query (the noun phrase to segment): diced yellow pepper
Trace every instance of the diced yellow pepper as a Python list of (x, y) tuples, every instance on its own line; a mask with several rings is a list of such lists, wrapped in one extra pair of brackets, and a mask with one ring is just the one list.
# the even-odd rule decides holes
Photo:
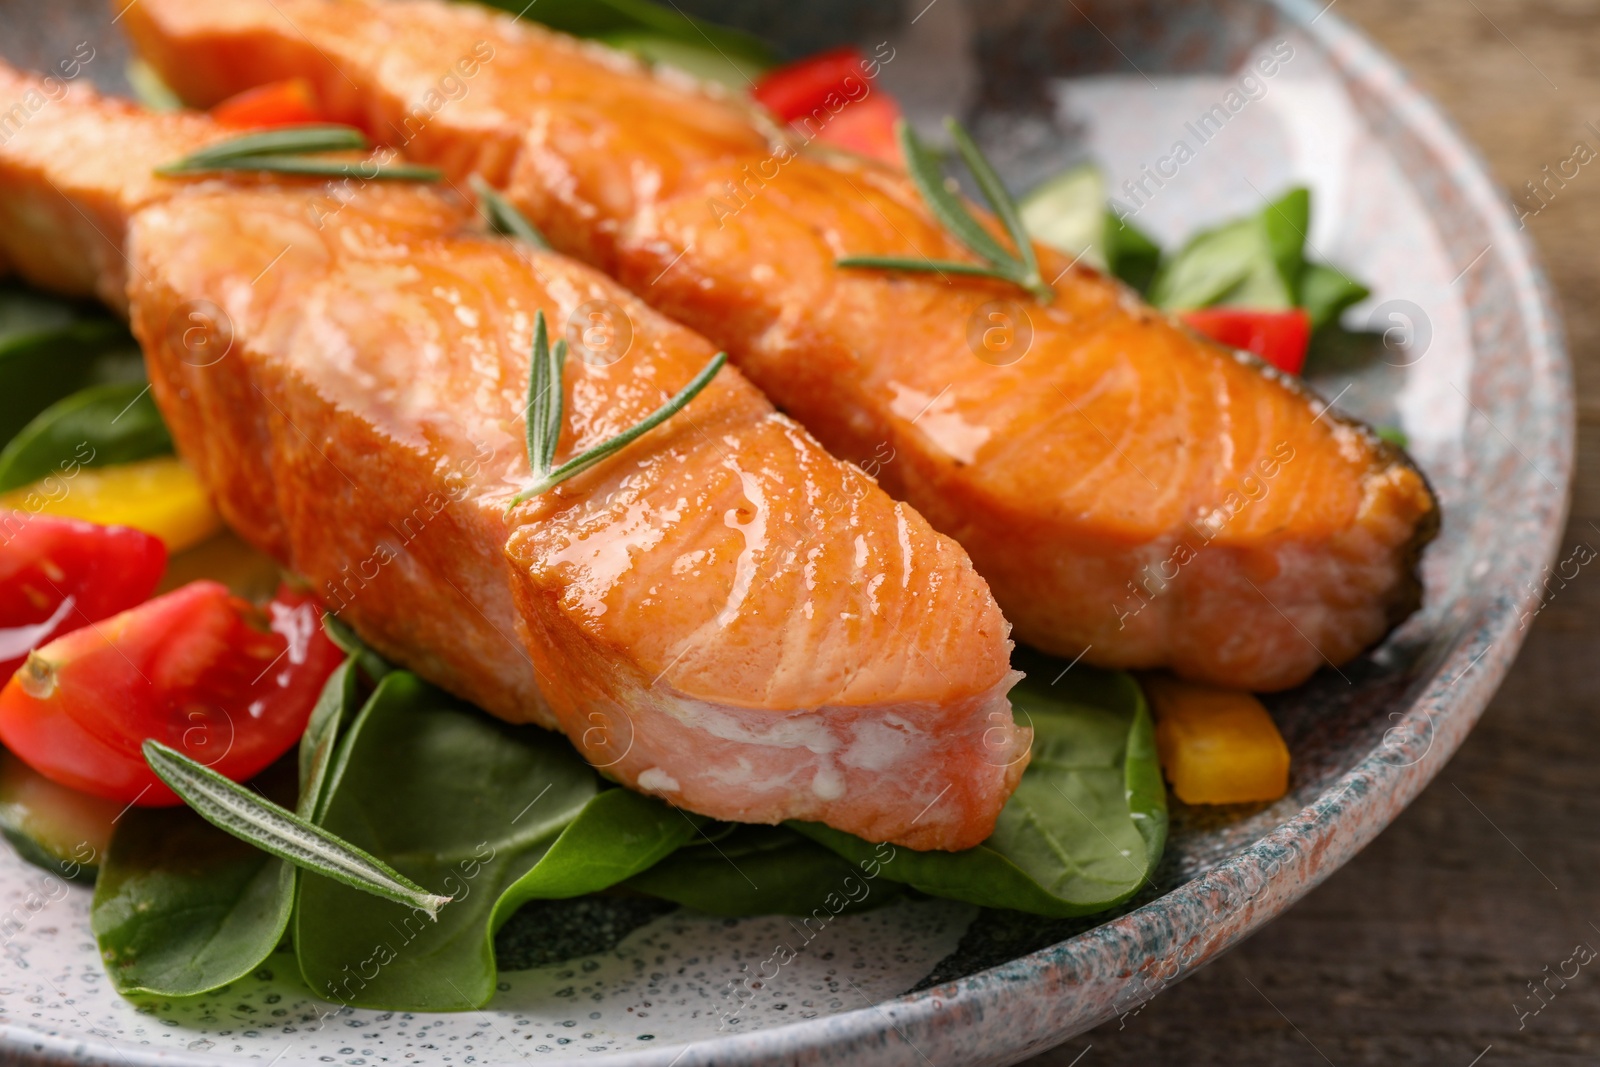
[(161, 538), (172, 555), (214, 536), (223, 525), (192, 471), (175, 457), (163, 457), (112, 466), (80, 469), (71, 478), (53, 476), (0, 496), (0, 507), (77, 518), (105, 525), (126, 525)]
[(1276, 800), (1287, 792), (1290, 757), (1287, 746), (1263, 704), (1248, 692), (1182, 681), (1162, 676), (1149, 676), (1142, 680), (1156, 720), (1157, 749), (1162, 766), (1176, 796), (1187, 804), (1227, 804)]

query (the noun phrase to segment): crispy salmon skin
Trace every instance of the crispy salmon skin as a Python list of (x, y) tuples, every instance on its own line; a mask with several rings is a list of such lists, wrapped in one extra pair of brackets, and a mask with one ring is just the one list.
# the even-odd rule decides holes
[[(529, 353), (537, 311), (560, 329), (599, 302), (628, 322), (632, 342), (617, 360), (568, 358), (560, 461), (635, 424), (704, 366), (716, 350), (703, 338), (654, 312), (606, 277), (567, 258), (485, 234), (472, 208), (447, 191), (420, 185), (261, 179), (151, 180), (151, 168), (223, 135), (200, 115), (153, 116), (77, 89), (0, 146), (0, 213), (27, 226), (0, 228), (0, 253), (32, 281), (125, 304), (147, 358), (154, 394), (180, 448), (237, 532), (291, 567), (382, 653), (508, 720), (561, 728), (606, 775), (695, 811), (735, 821), (811, 820), (916, 848), (967, 848), (985, 839), (1025, 764), (1029, 733), (1011, 723), (1008, 625), (960, 547), (823, 448), (729, 368), (683, 411), (602, 464), (513, 509), (507, 506), (532, 479), (523, 444)], [(114, 138), (120, 154), (91, 166), (88, 157)], [(0, 91), (26, 88), (26, 79), (0, 71)]]
[[(601, 267), (650, 303), (723, 345), (750, 379), (840, 457), (873, 465), (883, 486), (964, 545), (1024, 642), (1106, 666), (1169, 667), (1192, 678), (1257, 690), (1281, 689), (1361, 653), (1420, 604), (1416, 558), (1438, 525), (1437, 506), (1424, 478), (1404, 457), (1291, 383), (1179, 327), (1115, 282), (1041, 247), (1038, 254), (1056, 297), (1040, 304), (1016, 288), (987, 280), (836, 268), (842, 255), (970, 257), (934, 220), (905, 176), (880, 164), (800, 147), (743, 101), (474, 5), (420, 0), (141, 0), (123, 20), (137, 45), (185, 99), (204, 105), (254, 84), (297, 75), (312, 80), (335, 115), (461, 177), (475, 171), (502, 188), (559, 248)], [(996, 359), (977, 338), (999, 320), (1031, 338)]]

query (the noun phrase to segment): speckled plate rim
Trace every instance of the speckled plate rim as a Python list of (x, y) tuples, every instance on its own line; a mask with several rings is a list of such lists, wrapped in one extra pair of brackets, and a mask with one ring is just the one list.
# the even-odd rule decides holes
[[(1521, 320), (1525, 395), (1543, 418), (1530, 420), (1530, 450), (1546, 462), (1517, 499), (1505, 502), (1527, 519), (1483, 604), (1419, 687), (1408, 709), (1373, 751), (1302, 810), (1236, 856), (1135, 911), (1045, 949), (950, 983), (850, 1012), (765, 1030), (605, 1057), (618, 1067), (695, 1067), (739, 1063), (922, 1065), (938, 1063), (1011, 1064), (1123, 1013), (1135, 1013), (1143, 1002), (1235, 946), (1303, 896), (1369, 843), (1431, 781), (1476, 722), (1506, 674), (1525, 636), (1516, 623), (1539, 597), (1531, 577), (1553, 558), (1562, 537), (1573, 463), (1575, 430), (1570, 367), (1546, 278), (1477, 152), (1388, 56), (1317, 1), (1265, 0), (1322, 47), (1342, 73), (1387, 100), (1410, 134), (1448, 164), (1449, 179), (1489, 234), (1506, 267)], [(115, 1048), (94, 1039), (42, 1035), (16, 1023), (0, 1023), (0, 1062), (215, 1066), (216, 1058), (184, 1051)]]
[(969, 1065), (1014, 1063), (1139, 1006), (1160, 991), (1225, 953), (1308, 893), (1374, 839), (1429, 783), (1469, 733), (1503, 680), (1526, 635), (1517, 622), (1540, 599), (1534, 576), (1556, 556), (1564, 530), (1576, 444), (1571, 369), (1548, 280), (1479, 153), (1388, 55), (1318, 0), (1266, 0), (1321, 46), (1340, 72), (1386, 99), (1409, 132), (1448, 165), (1449, 179), (1488, 232), (1509, 276), (1522, 325), (1524, 389), (1533, 413), (1522, 448), (1543, 461), (1521, 495), (1502, 504), (1525, 516), (1524, 528), (1474, 617), (1465, 620), (1453, 645), (1414, 690), (1416, 697), (1375, 749), (1306, 807), (1242, 852), (1139, 909), (1063, 942), (962, 979), (851, 1012), (747, 1034), (607, 1058), (620, 1067), (699, 1067), (737, 1063), (927, 1065), (932, 1062)]

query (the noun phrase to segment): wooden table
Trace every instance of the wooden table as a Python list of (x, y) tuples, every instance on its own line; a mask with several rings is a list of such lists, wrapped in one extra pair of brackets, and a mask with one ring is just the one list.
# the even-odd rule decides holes
[[(1323, 1065), (1423, 1063), (1486, 1067), (1514, 1064), (1592, 1064), (1600, 1059), (1600, 956), (1567, 982), (1550, 977), (1541, 1011), (1528, 986), (1565, 970), (1580, 943), (1600, 948), (1600, 578), (1586, 571), (1544, 606), (1511, 674), (1474, 733), (1425, 793), (1367, 851), (1234, 953), (1159, 996), (1123, 1029), (1115, 1021), (1032, 1061), (1035, 1067), (1107, 1067), (1114, 1064)], [(1496, 180), (1513, 192), (1572, 154), (1578, 140), (1599, 152), (1600, 84), (1600, 4), (1511, 0), (1336, 0), (1334, 13), (1360, 26), (1401, 62), (1485, 154)], [(1528, 223), (1563, 310), (1578, 390), (1579, 464), (1565, 546), (1600, 546), (1600, 464), (1588, 463), (1600, 444), (1600, 159), (1595, 159)]]

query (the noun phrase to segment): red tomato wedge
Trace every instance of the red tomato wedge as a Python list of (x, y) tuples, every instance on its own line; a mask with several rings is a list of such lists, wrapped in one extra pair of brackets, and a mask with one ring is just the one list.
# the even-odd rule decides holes
[(785, 122), (796, 120), (823, 106), (830, 92), (850, 100), (862, 95), (861, 86), (868, 83), (864, 71), (868, 59), (858, 48), (847, 46), (826, 51), (774, 69), (762, 75), (752, 91), (753, 97)]
[(21, 512), (0, 512), (0, 673), (0, 683), (11, 678), (29, 652), (87, 624), (103, 619), (145, 601), (156, 587), (166, 566), (167, 552), (163, 542), (147, 533), (124, 526), (103, 526), (82, 520)]
[(898, 104), (885, 93), (875, 92), (870, 96), (849, 105), (822, 127), (817, 139), (897, 166), (904, 166), (895, 126), (902, 115)]
[(1223, 307), (1187, 310), (1180, 315), (1183, 322), (1198, 332), (1224, 345), (1251, 352), (1279, 369), (1291, 374), (1300, 374), (1304, 364), (1311, 332), (1311, 321), (1308, 313), (1300, 307), (1284, 311), (1269, 311)]
[(867, 72), (873, 63), (857, 48), (843, 46), (767, 72), (756, 84), (751, 95), (783, 121), (793, 123), (803, 135), (898, 165), (903, 164), (894, 127), (902, 112), (892, 97), (875, 87)]
[(173, 805), (180, 801), (147, 767), (139, 746), (153, 737), (238, 782), (264, 770), (299, 740), (324, 682), (344, 657), (320, 626), (320, 609), (310, 596), (283, 589), (261, 610), (231, 595), (221, 583), (198, 580), (93, 626), (75, 631), (34, 652), (0, 694), (0, 742), (42, 775), (71, 788), (122, 802), (151, 806)]
[(326, 121), (311, 84), (300, 77), (248, 89), (217, 104), (210, 109), (210, 115), (221, 125), (240, 128), (261, 128), (316, 123)]

